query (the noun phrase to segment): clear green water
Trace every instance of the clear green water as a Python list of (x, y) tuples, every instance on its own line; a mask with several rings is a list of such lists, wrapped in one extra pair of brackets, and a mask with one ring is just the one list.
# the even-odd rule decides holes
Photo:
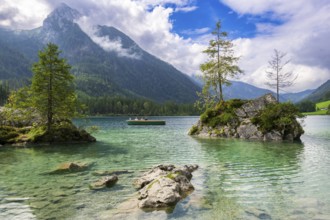
[[(0, 219), (200, 219), (259, 219), (282, 219), (330, 219), (330, 116), (309, 116), (302, 122), (306, 133), (302, 136), (302, 143), (266, 143), (220, 139), (196, 139), (187, 135), (187, 130), (199, 119), (195, 117), (162, 117), (167, 121), (167, 126), (127, 126), (125, 122), (126, 118), (115, 117), (105, 118), (94, 118), (87, 121), (76, 121), (77, 124), (97, 125), (101, 129), (95, 135), (98, 140), (96, 144), (74, 145), (55, 145), (38, 148), (24, 148), (0, 147)], [(161, 163), (182, 165), (187, 164), (197, 164), (201, 167), (194, 174), (192, 182), (196, 189), (193, 193), (178, 204), (171, 214), (163, 211), (145, 212), (125, 205), (134, 195), (135, 191), (131, 183), (142, 171)], [(101, 170), (128, 170), (134, 173), (119, 175), (119, 180), (114, 188), (98, 191), (89, 190), (88, 184), (101, 178), (93, 175), (93, 171)], [(50, 175), (44, 174), (57, 167), (59, 163), (77, 161), (93, 163), (90, 169), (79, 173), (60, 175)]]

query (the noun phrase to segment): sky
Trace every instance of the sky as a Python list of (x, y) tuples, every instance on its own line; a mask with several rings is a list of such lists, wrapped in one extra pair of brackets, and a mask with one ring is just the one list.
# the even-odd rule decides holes
[(77, 22), (91, 37), (95, 41), (102, 46), (102, 41), (93, 37), (90, 26), (103, 25), (113, 26), (122, 31), (133, 39), (143, 49), (171, 64), (188, 75), (200, 74), (199, 65), (208, 59), (203, 52), (212, 37), (211, 33), (217, 21), (222, 20), (222, 30), (228, 32), (230, 40), (234, 43), (235, 55), (240, 57), (239, 65), (245, 73), (236, 79), (265, 89), (267, 80), (266, 73), (268, 62), (276, 49), (287, 54), (285, 58), (290, 61), (286, 69), (299, 75), (292, 87), (284, 88), (282, 92), (296, 92), (316, 88), (326, 81), (330, 79), (330, 0), (297, 0), (293, 1), (281, 0), (161, 0), (31, 0), (0, 0), (0, 26), (13, 29), (30, 29), (39, 27), (50, 12), (62, 2), (79, 11), (83, 16)]

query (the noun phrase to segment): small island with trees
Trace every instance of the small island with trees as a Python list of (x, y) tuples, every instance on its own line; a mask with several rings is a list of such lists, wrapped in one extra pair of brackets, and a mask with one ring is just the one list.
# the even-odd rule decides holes
[(56, 44), (48, 43), (44, 50), (39, 52), (39, 61), (32, 66), (33, 74), (31, 86), (24, 87), (11, 93), (7, 104), (0, 109), (0, 144), (8, 144), (21, 145), (25, 146), (26, 143), (48, 143), (59, 142), (63, 143), (82, 142), (94, 142), (97, 140), (83, 129), (79, 129), (72, 123), (71, 119), (78, 114), (79, 105), (73, 83), (73, 76), (70, 72), (71, 67), (64, 58), (60, 58), (60, 52)]
[(222, 137), (269, 141), (273, 141), (290, 140), (288, 141), (300, 140), (300, 136), (305, 132), (296, 118), (304, 117), (292, 103), (279, 103), (279, 88), (291, 86), (297, 76), (291, 72), (283, 72), (283, 68), (289, 61), (282, 62), (285, 54), (275, 50), (275, 55), (269, 63), (269, 68), (267, 77), (273, 82), (268, 84), (276, 88), (277, 94), (276, 100), (272, 94), (267, 94), (257, 99), (248, 101), (244, 100), (236, 99), (225, 101), (223, 95), (223, 85), (230, 85), (229, 78), (234, 76), (243, 72), (237, 65), (239, 58), (234, 56), (233, 45), (231, 41), (227, 39), (227, 33), (221, 30), (221, 24), (219, 20), (216, 25), (215, 30), (211, 33), (216, 37), (210, 41), (209, 46), (204, 52), (208, 55), (209, 60), (200, 66), (203, 73), (204, 85), (202, 92), (199, 95), (200, 99), (195, 104), (205, 112), (201, 114), (199, 122), (190, 129), (189, 134), (201, 137)]

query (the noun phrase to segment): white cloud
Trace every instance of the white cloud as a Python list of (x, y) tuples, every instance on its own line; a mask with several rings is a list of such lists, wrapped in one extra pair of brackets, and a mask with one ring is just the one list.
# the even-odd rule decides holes
[(274, 48), (288, 53), (288, 57), (292, 58), (290, 69), (294, 72), (299, 73), (299, 77), (294, 85), (286, 90), (290, 92), (293, 91), (300, 91), (311, 88), (315, 88), (323, 83), (330, 78), (330, 53), (328, 41), (330, 37), (330, 2), (323, 0), (316, 0), (312, 1), (306, 0), (295, 1), (275, 0), (264, 1), (260, 0), (243, 1), (235, 0), (224, 0), (222, 1), (238, 13), (249, 16), (268, 16), (268, 19), (281, 20), (281, 24), (277, 25), (273, 22), (256, 24), (257, 34), (254, 38), (241, 38), (235, 40), (236, 50), (241, 57), (240, 63), (246, 74), (242, 78), (244, 81), (249, 82), (261, 87), (265, 87), (266, 78), (265, 73), (265, 67), (273, 52)]
[(30, 1), (22, 0), (14, 0), (16, 1), (8, 0), (2, 0), (0, 6), (0, 25), (8, 28), (17, 29), (27, 29), (34, 28), (41, 25), (42, 21), (47, 15), (51, 9), (45, 2), (36, 0), (28, 0)]
[[(330, 37), (330, 2), (326, 0), (301, 0), (297, 1), (277, 0), (251, 0), (247, 1), (235, 0), (219, 0), (240, 15), (258, 19), (256, 25), (256, 36), (251, 38), (239, 38), (234, 40), (236, 47), (237, 54), (241, 56), (240, 66), (245, 72), (241, 79), (259, 86), (264, 87), (265, 77), (264, 69), (275, 48), (287, 53), (292, 59), (292, 70), (299, 73), (299, 78), (296, 83), (289, 91), (297, 91), (316, 87), (330, 78), (330, 52), (328, 41)], [(208, 43), (210, 35), (206, 34), (207, 28), (186, 31), (200, 36), (195, 39), (185, 39), (177, 33), (173, 33), (173, 25), (170, 16), (178, 11), (185, 12), (196, 10), (196, 0), (109, 0), (105, 1), (93, 0), (14, 0), (2, 0), (0, 8), (0, 26), (29, 29), (43, 25), (42, 21), (57, 4), (64, 2), (86, 15), (89, 26), (98, 25), (114, 26), (129, 36), (144, 49), (158, 57), (170, 63), (180, 70), (188, 74), (198, 73), (200, 65), (207, 57), (202, 52)], [(111, 41), (106, 38), (96, 38), (92, 32), (87, 32), (92, 38), (106, 49), (114, 51), (123, 56), (133, 55), (130, 50), (123, 50), (120, 41)]]
[(175, 12), (190, 12), (195, 10), (199, 7), (195, 6), (189, 6), (185, 7), (180, 7), (175, 9)]
[(106, 51), (110, 52), (114, 52), (120, 57), (125, 57), (133, 59), (139, 59), (141, 58), (141, 54), (135, 52), (134, 49), (136, 48), (123, 48), (122, 42), (120, 38), (115, 39), (111, 39), (110, 40), (108, 36), (99, 36), (98, 31), (99, 31), (98, 27), (90, 23), (88, 18), (86, 16), (82, 16), (76, 21), (84, 32), (88, 35), (89, 35), (92, 40)]
[[(190, 74), (196, 73), (198, 71), (200, 63), (204, 61), (204, 55), (200, 53), (204, 48), (202, 45), (195, 43), (190, 39), (184, 39), (177, 34), (172, 32), (173, 25), (170, 20), (170, 15), (174, 13), (174, 9), (169, 7), (165, 7), (155, 1), (152, 9), (150, 6), (148, 1), (140, 1), (122, 0), (120, 1), (101, 2), (97, 1), (92, 7), (88, 7), (82, 3), (75, 5), (68, 4), (82, 12), (84, 9), (89, 8), (85, 12), (91, 25), (101, 24), (99, 25), (113, 26), (128, 35), (144, 49), (159, 58), (168, 62), (185, 73)], [(168, 3), (177, 3), (179, 7), (186, 6), (187, 1), (165, 1)], [(91, 4), (92, 0), (87, 3)]]
[(192, 30), (192, 29), (181, 31), (182, 34), (193, 35), (199, 35), (208, 33), (210, 30), (210, 28), (206, 27), (204, 28), (196, 29)]

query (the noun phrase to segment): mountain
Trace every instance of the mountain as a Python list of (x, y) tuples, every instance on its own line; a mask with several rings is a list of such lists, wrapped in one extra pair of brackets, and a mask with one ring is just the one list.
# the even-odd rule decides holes
[[(231, 99), (237, 98), (238, 99), (252, 99), (257, 98), (265, 94), (269, 93), (273, 93), (272, 91), (254, 86), (244, 82), (238, 81), (231, 81), (231, 85), (229, 86), (224, 86), (223, 89), (224, 97), (226, 100)], [(200, 77), (196, 75), (192, 75), (191, 77), (194, 82), (198, 85), (202, 87), (204, 83), (201, 77)]]
[(37, 60), (38, 51), (41, 49), (49, 42), (57, 44), (62, 52), (61, 56), (67, 59), (72, 68), (72, 72), (76, 78), (76, 83), (79, 94), (90, 97), (107, 96), (119, 96), (149, 99), (157, 102), (174, 101), (180, 103), (192, 103), (197, 99), (196, 91), (200, 91), (200, 87), (193, 83), (190, 78), (169, 64), (148, 53), (141, 48), (129, 37), (122, 32), (113, 27), (101, 26), (95, 27), (95, 34), (91, 36), (84, 32), (79, 25), (74, 21), (82, 15), (77, 11), (62, 3), (59, 7), (54, 10), (44, 21), (42, 26), (33, 30), (15, 31), (0, 29), (0, 58), (7, 58), (0, 60), (0, 80), (21, 77), (31, 77), (31, 64)]
[(293, 93), (287, 93), (281, 94), (281, 96), (284, 100), (294, 102), (292, 103), (296, 103), (302, 100), (315, 91), (314, 89), (308, 89), (310, 90), (305, 90), (301, 92)]
[[(273, 91), (257, 87), (247, 83), (239, 81), (231, 81), (231, 85), (229, 86), (224, 86), (223, 90), (225, 99), (232, 99), (236, 98), (241, 99), (254, 99), (259, 97), (268, 93), (272, 93), (275, 97), (275, 93)], [(306, 90), (301, 92), (295, 93), (288, 93), (280, 94), (280, 99), (282, 102), (289, 101), (296, 103), (303, 99), (313, 92), (315, 90)], [(203, 82), (201, 78), (198, 76), (194, 75), (190, 78), (198, 85), (202, 87), (203, 86)]]
[(257, 98), (264, 95), (268, 93), (272, 93), (275, 94), (270, 90), (264, 89), (251, 85), (250, 84), (238, 81), (231, 81), (232, 84), (229, 86), (225, 86), (223, 90), (224, 92), (224, 97), (227, 99), (237, 98), (242, 99), (252, 99)]
[(308, 100), (313, 102), (317, 102), (330, 100), (330, 80), (329, 80), (323, 84), (314, 91), (309, 95), (302, 100)]

